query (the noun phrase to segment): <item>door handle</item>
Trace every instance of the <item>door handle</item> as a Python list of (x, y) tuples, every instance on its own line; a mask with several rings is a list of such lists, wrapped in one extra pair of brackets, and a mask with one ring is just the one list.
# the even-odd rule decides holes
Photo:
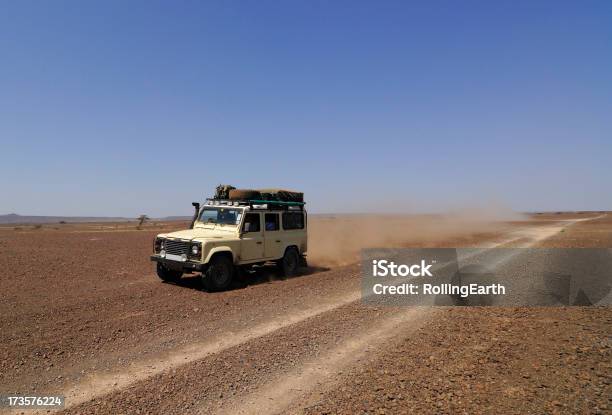
[(261, 241), (257, 241), (256, 244), (262, 244), (262, 242)]
[(275, 242), (280, 243), (281, 241), (280, 240), (276, 240)]

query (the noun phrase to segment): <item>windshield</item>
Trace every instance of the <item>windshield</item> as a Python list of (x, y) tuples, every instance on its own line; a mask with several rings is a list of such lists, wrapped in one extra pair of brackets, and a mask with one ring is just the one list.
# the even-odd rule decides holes
[(229, 208), (221, 207), (204, 207), (201, 211), (199, 217), (199, 221), (205, 224), (209, 223), (225, 225), (238, 225), (240, 221), (242, 214), (242, 209)]

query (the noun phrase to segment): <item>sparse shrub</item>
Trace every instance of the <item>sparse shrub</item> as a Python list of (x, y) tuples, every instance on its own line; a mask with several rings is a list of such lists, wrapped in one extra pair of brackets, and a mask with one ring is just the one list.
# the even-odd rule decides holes
[(136, 228), (136, 229), (141, 230), (144, 223), (149, 220), (149, 217), (147, 215), (143, 214), (144, 215), (140, 215), (138, 219), (139, 222)]
[(14, 230), (16, 231), (20, 231), (23, 229), (20, 227), (15, 227)]
[(66, 221), (62, 221), (64, 220), (60, 221), (59, 220), (59, 224), (66, 224)]
[(34, 225), (33, 229), (37, 230), (42, 228), (42, 225), (41, 224), (37, 224), (35, 225)]

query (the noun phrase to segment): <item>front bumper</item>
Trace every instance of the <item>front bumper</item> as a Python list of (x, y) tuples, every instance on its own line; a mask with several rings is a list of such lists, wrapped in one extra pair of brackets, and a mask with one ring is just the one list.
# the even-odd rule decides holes
[(202, 271), (205, 265), (201, 263), (188, 260), (186, 261), (177, 261), (164, 258), (158, 255), (151, 255), (150, 259), (155, 262), (162, 263), (166, 268), (174, 270), (179, 270), (184, 272), (191, 271)]

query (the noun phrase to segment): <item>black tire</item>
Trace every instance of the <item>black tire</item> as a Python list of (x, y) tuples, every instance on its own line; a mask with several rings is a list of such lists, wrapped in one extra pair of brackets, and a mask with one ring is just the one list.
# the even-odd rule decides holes
[(203, 285), (209, 291), (222, 291), (227, 289), (231, 286), (235, 273), (234, 265), (229, 257), (225, 256), (217, 256), (212, 258), (210, 263), (206, 270), (202, 275)]
[(175, 282), (180, 279), (182, 275), (182, 271), (173, 270), (166, 268), (163, 264), (158, 262), (156, 268), (158, 277), (164, 281), (169, 282)]
[(257, 199), (261, 199), (261, 194), (258, 190), (244, 189), (233, 189), (229, 191), (229, 200), (236, 200)]
[(300, 258), (297, 249), (291, 247), (286, 250), (284, 255), (282, 259), (280, 260), (279, 267), (282, 273), (285, 277), (289, 277), (297, 275), (300, 263)]

